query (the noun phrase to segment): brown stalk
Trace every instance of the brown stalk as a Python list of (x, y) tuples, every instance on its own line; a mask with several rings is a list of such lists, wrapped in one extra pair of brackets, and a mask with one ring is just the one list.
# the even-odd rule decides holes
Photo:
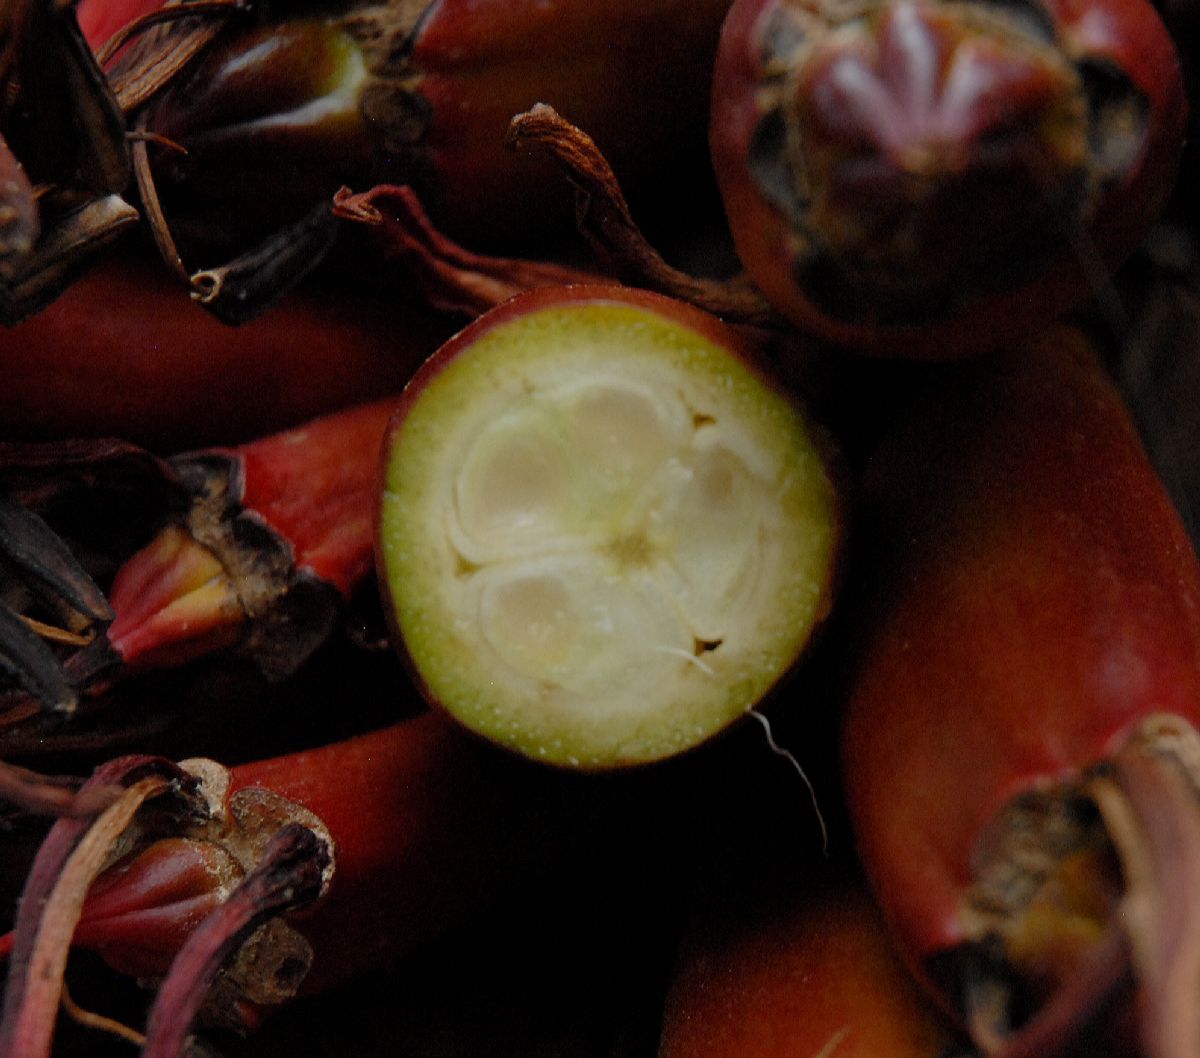
[(776, 314), (756, 286), (743, 273), (728, 280), (708, 280), (694, 277), (669, 265), (651, 245), (635, 223), (617, 179), (609, 163), (592, 139), (546, 104), (538, 104), (511, 120), (506, 142), (514, 148), (533, 143), (547, 150), (576, 190), (576, 221), (580, 231), (599, 257), (629, 282), (691, 303), (733, 323), (784, 330), (788, 325)]
[(145, 116), (139, 119), (135, 130), (136, 136), (131, 145), (135, 177), (152, 236), (162, 258), (172, 272), (186, 285), (191, 286), (191, 278), (172, 235), (158, 196), (149, 159), (145, 130)]
[(309, 275), (324, 259), (336, 240), (338, 224), (327, 202), (320, 202), (296, 222), (278, 230), (257, 246), (222, 265), (196, 272), (190, 278), (192, 299), (225, 323), (234, 326), (253, 320)]
[(99, 767), (80, 793), (127, 784), (127, 788), (95, 820), (61, 819), (52, 827), (33, 864), (19, 905), (0, 1027), (0, 1058), (44, 1058), (48, 1055), (61, 995), (62, 979), (72, 935), (89, 885), (108, 860), (112, 847), (142, 805), (149, 799), (167, 792), (187, 778), (174, 765), (151, 758), (130, 756)]
[(426, 214), (414, 190), (408, 186), (380, 185), (357, 195), (344, 186), (334, 197), (334, 216), (366, 226), (382, 248), (385, 258), (402, 260), (416, 280), (429, 304), (442, 311), (460, 313), (474, 318), (517, 293), (541, 287), (612, 281), (601, 273), (543, 262), (472, 254), (437, 230)]
[(80, 783), (74, 779), (48, 776), (5, 762), (0, 762), (0, 799), (30, 813), (89, 820), (109, 806), (121, 792), (118, 786), (92, 786), (85, 790), (80, 788)]

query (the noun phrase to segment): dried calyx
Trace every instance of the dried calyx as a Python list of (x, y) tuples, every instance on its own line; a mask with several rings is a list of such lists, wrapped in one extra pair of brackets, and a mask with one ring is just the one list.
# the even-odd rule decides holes
[(329, 584), (296, 567), (290, 543), (241, 503), (245, 488), (238, 459), (215, 452), (176, 461), (195, 497), (182, 522), (169, 524), (122, 566), (112, 586), (112, 601), (117, 616), (107, 635), (128, 671), (177, 665), (234, 645), (253, 658), (265, 674), (275, 679), (291, 673), (327, 636), (334, 623), (338, 607), (338, 594)]
[(52, 828), (31, 871), (14, 932), (0, 940), (0, 950), (10, 952), (9, 983), (0, 1034), (0, 1055), (48, 1055), (69, 947), (91, 947), (123, 971), (147, 980), (164, 978), (148, 1027), (146, 1047), (161, 1055), (183, 1054), (181, 1041), (198, 1015), (204, 1023), (242, 1029), (258, 1008), (274, 1005), (294, 995), (312, 960), (309, 944), (277, 916), (321, 897), (333, 875), (333, 843), (325, 827), (311, 812), (266, 790), (250, 787), (229, 795), (229, 771), (209, 760), (186, 761), (177, 766), (155, 758), (124, 758), (101, 767), (80, 794), (108, 794), (96, 818), (62, 819)]
[(12, 324), (44, 306), (73, 278), (92, 255), (137, 221), (137, 213), (122, 197), (132, 173), (122, 114), (76, 24), (71, 6), (13, 0), (0, 11), (0, 324)]
[[(1147, 717), (1113, 759), (1064, 784), (1023, 795), (998, 818), (979, 848), (976, 882), (967, 893), (962, 915), (964, 943), (932, 959), (929, 969), (933, 978), (948, 984), (979, 1047), (1007, 1058), (1074, 1052), (1081, 1037), (1163, 1058), (1191, 1053), (1191, 1042), (1200, 1037), (1193, 995), (1200, 984), (1200, 924), (1190, 902), (1176, 897), (1200, 884), (1200, 743), (1194, 730), (1173, 717)], [(1140, 1039), (1130, 1038), (1130, 1026), (1111, 1012), (1125, 1009), (1136, 990), (1140, 1011)]]
[(330, 634), (342, 603), (372, 571), (372, 525), (376, 501), (378, 452), (395, 400), (390, 398), (328, 415), (298, 427), (230, 449), (205, 450), (176, 457), (171, 464), (190, 494), (185, 511), (121, 566), (114, 579), (110, 597), (116, 616), (107, 636), (129, 670), (178, 664), (235, 644), (271, 679), (291, 674)]
[(854, 319), (866, 305), (885, 322), (920, 319), (944, 312), (1044, 260), (1087, 227), (1102, 194), (1138, 160), (1145, 132), (1148, 104), (1121, 70), (1078, 61), (1041, 4), (888, 2), (841, 6), (836, 14), (799, 5), (779, 5), (760, 33), (763, 56), (762, 114), (752, 139), (749, 166), (761, 192), (790, 222), (795, 272), (821, 306), (841, 319)]
[[(352, 38), (334, 21), (310, 18), (293, 21), (231, 28), (218, 45), (207, 49), (142, 111), (141, 126), (164, 142), (150, 148), (154, 184), (173, 233), (189, 246), (241, 251), (305, 216), (319, 202), (328, 202), (338, 185), (365, 172), (371, 161), (370, 138), (359, 105), (366, 73), (362, 55)], [(141, 50), (132, 50), (126, 63), (141, 62)]]
[(69, 681), (52, 644), (60, 643), (73, 648), (86, 647), (114, 615), (102, 592), (59, 537), (35, 512), (0, 495), (0, 573), (6, 576), (0, 583), (0, 674), (12, 687), (32, 696), (52, 709), (67, 711), (76, 704), (76, 690)]
[(1094, 292), (1098, 275), (1121, 264), (1165, 206), (1179, 160), (1186, 103), (1178, 53), (1148, 0), (1092, 0), (1083, 6), (1062, 0), (855, 0), (851, 3), (736, 0), (726, 24), (716, 67), (710, 135), (713, 159), (739, 257), (772, 304), (795, 323), (842, 345), (908, 358), (948, 358), (999, 346), (1030, 331)]
[[(347, 183), (360, 188), (381, 182), (412, 183), (440, 224), (457, 237), (467, 234), (489, 243), (561, 237), (570, 229), (569, 193), (552, 169), (504, 148), (504, 132), (510, 116), (544, 99), (555, 104), (604, 143), (623, 177), (648, 184), (648, 193), (665, 200), (661, 171), (672, 166), (688, 176), (685, 198), (716, 208), (704, 176), (704, 138), (712, 60), (728, 0), (623, 0), (603, 5), (554, 5), (393, 0), (375, 4), (336, 4), (230, 27), (149, 99), (128, 106), (151, 143), (138, 145), (143, 200), (161, 200), (162, 213), (152, 226), (176, 239), (183, 258), (238, 254), (296, 221)], [(152, 62), (149, 37), (125, 52), (111, 71), (118, 86), (136, 83)]]
[(146, 530), (148, 524), (181, 499), (181, 484), (170, 466), (141, 449), (122, 442), (103, 439), (38, 443), (0, 443), (0, 729), (50, 708), (64, 713), (76, 707), (83, 689), (118, 662), (105, 634), (116, 613), (95, 579)]

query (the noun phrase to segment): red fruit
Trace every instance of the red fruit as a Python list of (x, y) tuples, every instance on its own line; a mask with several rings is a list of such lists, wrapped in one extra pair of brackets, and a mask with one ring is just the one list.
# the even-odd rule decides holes
[(787, 890), (772, 888), (764, 898), (758, 878), (747, 882), (747, 891), (730, 898), (723, 911), (710, 913), (692, 923), (667, 1000), (658, 1058), (814, 1058), (827, 1055), (839, 1058), (935, 1058), (952, 1052), (957, 1034), (923, 994), (893, 950), (879, 914), (862, 886), (844, 877), (817, 889), (809, 879), (791, 876)]
[(949, 357), (1008, 344), (1088, 294), (1130, 252), (1168, 199), (1181, 150), (1185, 105), (1180, 65), (1169, 36), (1146, 0), (1023, 0), (1017, 3), (876, 0), (860, 5), (802, 4), (773, 0), (737, 0), (724, 27), (715, 77), (711, 135), (713, 158), (738, 252), (748, 272), (778, 309), (806, 331), (876, 353), (916, 358)]
[(151, 263), (130, 258), (107, 263), (87, 274), (55, 303), (23, 324), (0, 332), (5, 400), (0, 408), (0, 432), (6, 439), (117, 436), (167, 451), (214, 443), (230, 443), (293, 426), (319, 414), (398, 390), (414, 368), (444, 336), (446, 325), (408, 303), (368, 298), (331, 288), (327, 278), (293, 293), (266, 316), (233, 329), (188, 302), (187, 294)]
[(290, 674), (327, 636), (338, 607), (373, 571), (373, 534), (378, 502), (378, 467), (384, 434), (398, 398), (389, 398), (325, 416), (299, 427), (234, 448), (204, 450), (176, 457), (173, 466), (193, 494), (189, 510), (120, 566), (109, 593), (115, 617), (106, 634), (127, 669), (173, 666), (236, 644), (271, 675)]
[(437, 352), (408, 384), (388, 434), (377, 554), (396, 635), (428, 697), (484, 736), (531, 757), (570, 767), (601, 768), (652, 761), (693, 747), (744, 716), (789, 672), (828, 610), (839, 529), (837, 502), (823, 459), (825, 445), (789, 396), (758, 372), (751, 349), (713, 317), (680, 303), (629, 289), (579, 286), (522, 294), (484, 316)]
[(1127, 1006), (1131, 972), (1136, 981), (1141, 1046), (1145, 1055), (1190, 1055), (1200, 1034), (1193, 994), (1200, 951), (1193, 932), (1200, 907), (1190, 884), (1200, 862), (1200, 807), (1195, 798), (1200, 695), (1200, 567), (1182, 525), (1144, 453), (1119, 397), (1083, 336), (1059, 328), (1018, 354), (955, 370), (911, 410), (872, 460), (865, 484), (861, 525), (874, 527), (879, 564), (867, 588), (866, 631), (844, 730), (844, 763), (849, 802), (867, 872), (902, 949), (960, 1011), (981, 1047), (1013, 1054), (1058, 1055)]
[(212, 244), (260, 233), (298, 218), (347, 183), (360, 189), (379, 183), (412, 183), (440, 225), (461, 238), (518, 237), (570, 224), (571, 193), (552, 166), (504, 148), (509, 118), (539, 102), (552, 103), (601, 141), (625, 179), (662, 184), (665, 170), (676, 174), (671, 196), (693, 196), (695, 180), (683, 167), (690, 162), (702, 167), (708, 91), (719, 29), (730, 0), (620, 0), (598, 4), (585, 0), (441, 0), (435, 3), (339, 6), (336, 11), (238, 29), (225, 34), (147, 113), (148, 127), (186, 150), (155, 152), (154, 173), (173, 228)]
[(99, 51), (113, 35), (142, 16), (163, 6), (162, 0), (97, 0), (80, 0), (75, 9), (80, 29), (93, 51)]
[(84, 901), (73, 945), (94, 949), (121, 972), (149, 979), (168, 974), (181, 947), (257, 866), (271, 837), (296, 822), (314, 833), (333, 856), (316, 903), (287, 922), (275, 921), (235, 961), (208, 1016), (235, 1021), (290, 998), (301, 985), (308, 993), (333, 986), (414, 949), (497, 898), (540, 858), (554, 812), (537, 783), (486, 752), (435, 713), (338, 744), (226, 769), (211, 761), (187, 761), (181, 766), (201, 777), (200, 797), (207, 800), (211, 815), (160, 808), (152, 826), (132, 825), (122, 837), (128, 850), (92, 884)]

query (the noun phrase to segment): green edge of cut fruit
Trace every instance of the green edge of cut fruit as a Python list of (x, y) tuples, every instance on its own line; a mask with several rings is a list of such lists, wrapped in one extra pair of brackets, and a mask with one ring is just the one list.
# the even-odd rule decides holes
[(472, 730), (523, 755), (569, 768), (600, 769), (659, 760), (695, 747), (743, 716), (792, 668), (827, 609), (838, 527), (837, 504), (818, 441), (794, 403), (750, 368), (730, 333), (706, 315), (645, 294), (573, 288), (519, 298), (488, 315), (438, 352), (414, 379), (388, 434), (378, 556), (395, 629), (426, 696)]

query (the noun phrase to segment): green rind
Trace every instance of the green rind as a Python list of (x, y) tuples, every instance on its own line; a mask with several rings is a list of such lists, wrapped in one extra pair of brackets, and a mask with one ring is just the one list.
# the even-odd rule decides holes
[[(565, 767), (598, 769), (659, 760), (690, 749), (736, 721), (761, 700), (800, 655), (826, 610), (837, 541), (837, 503), (820, 449), (796, 407), (753, 372), (739, 357), (704, 335), (647, 308), (611, 302), (587, 302), (538, 308), (486, 330), (420, 384), (418, 395), (393, 431), (387, 459), (379, 535), (381, 570), (391, 590), (394, 623), (428, 696), (474, 731), (521, 754)], [(773, 603), (753, 626), (728, 637), (720, 650), (704, 656), (707, 669), (689, 665), (677, 695), (639, 715), (562, 714), (479, 657), (479, 648), (458, 630), (450, 598), (456, 561), (443, 525), (446, 484), (455, 478), (455, 461), (480, 423), (488, 422), (507, 396), (562, 372), (568, 378), (589, 355), (633, 378), (668, 366), (686, 380), (689, 404), (699, 403), (740, 424), (754, 445), (781, 455), (775, 484), (783, 517), (784, 557), (774, 574)]]

